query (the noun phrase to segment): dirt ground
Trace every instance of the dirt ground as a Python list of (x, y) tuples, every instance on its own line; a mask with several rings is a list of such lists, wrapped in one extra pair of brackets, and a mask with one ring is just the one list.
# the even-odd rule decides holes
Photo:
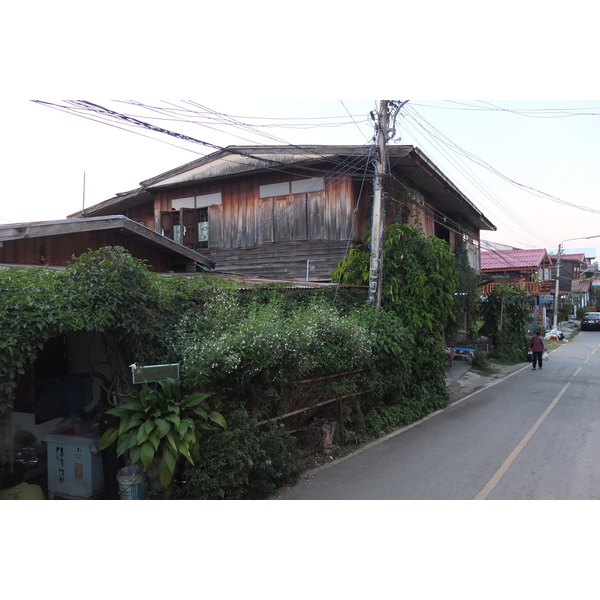
[[(503, 365), (490, 362), (489, 372), (483, 374), (473, 367), (463, 368), (461, 372), (457, 377), (448, 377), (448, 388), (450, 395), (450, 404), (476, 391), (485, 387), (495, 380), (500, 379), (524, 367), (527, 363), (520, 363), (513, 365)], [(458, 368), (454, 364), (453, 369)]]

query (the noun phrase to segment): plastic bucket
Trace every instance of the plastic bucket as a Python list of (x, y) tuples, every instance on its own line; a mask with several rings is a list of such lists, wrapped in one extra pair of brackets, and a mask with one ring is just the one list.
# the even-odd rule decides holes
[(148, 497), (146, 495), (147, 487), (147, 475), (145, 471), (139, 472), (135, 474), (130, 474), (126, 473), (131, 470), (127, 467), (124, 467), (117, 472), (117, 479), (119, 486), (119, 496), (121, 500), (144, 500)]

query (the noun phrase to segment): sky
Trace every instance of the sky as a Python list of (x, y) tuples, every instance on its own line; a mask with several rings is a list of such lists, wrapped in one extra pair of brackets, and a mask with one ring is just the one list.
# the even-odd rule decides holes
[[(11, 149), (5, 158), (4, 199), (0, 205), (0, 224), (58, 219), (137, 187), (141, 181), (215, 151), (214, 146), (257, 144), (367, 144), (373, 138), (374, 128), (369, 113), (379, 107), (378, 99), (278, 100), (217, 99), (173, 100), (140, 99), (128, 101), (87, 97), (87, 101), (207, 143), (187, 143), (164, 134), (129, 127), (120, 120), (103, 120), (89, 111), (69, 112), (69, 103), (43, 95), (32, 98), (48, 105), (26, 100), (3, 101), (4, 113), (11, 116), (4, 130), (3, 143)], [(396, 116), (393, 143), (410, 144), (422, 150), (498, 229), (481, 233), (482, 239), (522, 248), (544, 248), (552, 252), (566, 239), (563, 248), (600, 248), (600, 144), (600, 100), (409, 100)], [(250, 125), (252, 129), (224, 125), (223, 114)], [(139, 104), (161, 109), (150, 111)]]

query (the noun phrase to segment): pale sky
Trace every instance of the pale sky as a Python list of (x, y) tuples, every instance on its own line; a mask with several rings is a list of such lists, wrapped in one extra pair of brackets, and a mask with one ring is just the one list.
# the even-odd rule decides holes
[[(519, 114), (494, 110), (482, 101), (411, 100), (396, 121), (400, 143), (416, 145), (499, 228), (496, 232), (483, 232), (483, 238), (516, 246), (555, 249), (562, 240), (600, 235), (599, 169), (600, 95), (597, 79), (596, 5), (590, 0), (581, 0), (573, 10), (555, 2), (508, 0), (499, 5), (463, 0), (450, 4), (429, 1), (354, 7), (345, 2), (306, 0), (297, 11), (281, 11), (282, 4), (267, 0), (260, 5), (200, 3), (174, 0), (167, 5), (109, 1), (89, 7), (73, 0), (55, 4), (34, 0), (29, 3), (10, 3), (3, 13), (5, 26), (0, 42), (4, 55), (2, 109), (2, 195), (0, 201), (0, 223), (64, 218), (82, 208), (84, 171), (86, 207), (138, 186), (139, 182), (204, 155), (209, 149), (187, 144), (184, 149), (166, 145), (176, 141), (159, 135), (161, 142), (31, 103), (29, 99), (53, 101), (77, 97), (135, 115), (137, 110), (106, 98), (131, 98), (152, 105), (187, 97), (224, 114), (264, 118), (263, 123), (284, 123), (276, 118), (337, 117), (349, 125), (306, 129), (264, 129), (243, 138), (200, 126), (166, 121), (161, 125), (218, 145), (270, 142), (266, 132), (289, 144), (364, 144), (374, 132), (366, 117), (380, 98), (502, 98), (491, 102), (498, 108), (529, 111)], [(599, 239), (573, 241), (572, 247), (600, 247)], [(459, 155), (461, 151), (488, 165), (497, 175)], [(548, 196), (535, 195), (518, 186), (528, 186)]]
[[(518, 247), (555, 249), (562, 240), (600, 236), (600, 144), (600, 100), (574, 100), (487, 101), (475, 100), (449, 101), (409, 100), (396, 119), (396, 143), (416, 145), (497, 227), (497, 232), (484, 231), (481, 238)], [(3, 165), (10, 176), (4, 180), (4, 199), (0, 206), (0, 223), (61, 219), (81, 209), (137, 187), (141, 181), (215, 151), (203, 145), (183, 142), (166, 135), (130, 128), (114, 120), (110, 125), (78, 116), (25, 100), (3, 102), (5, 113), (11, 117), (5, 127), (3, 143), (10, 148)], [(199, 105), (253, 125), (253, 131), (224, 126), (217, 116), (186, 115), (203, 124), (166, 120), (164, 115), (121, 102), (87, 97), (89, 101), (217, 146), (278, 143), (301, 144), (366, 144), (375, 132), (368, 113), (378, 106), (378, 100), (329, 100), (269, 101), (237, 99), (178, 101), (136, 100), (147, 105), (202, 111)], [(600, 248), (600, 237), (566, 242), (564, 248)], [(42, 95), (34, 99), (65, 105), (63, 101)]]

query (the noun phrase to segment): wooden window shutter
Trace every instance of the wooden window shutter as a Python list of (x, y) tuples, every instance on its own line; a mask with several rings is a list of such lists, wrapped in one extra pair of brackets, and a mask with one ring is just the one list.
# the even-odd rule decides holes
[(165, 211), (160, 213), (161, 232), (164, 236), (168, 238), (173, 239), (173, 213), (171, 212)]

